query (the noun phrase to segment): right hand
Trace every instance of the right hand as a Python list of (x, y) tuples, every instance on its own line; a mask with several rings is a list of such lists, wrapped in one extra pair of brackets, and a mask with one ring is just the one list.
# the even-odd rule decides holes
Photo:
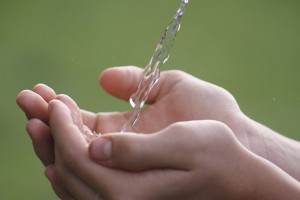
[[(47, 168), (46, 173), (58, 196), (64, 199), (176, 199), (289, 199), (298, 199), (300, 192), (300, 187), (299, 183), (273, 164), (245, 149), (237, 140), (230, 129), (222, 123), (211, 120), (204, 120), (175, 123), (153, 134), (115, 133), (107, 134), (94, 139), (89, 146), (83, 138), (81, 129), (82, 125), (78, 121), (78, 115), (76, 110), (63, 102), (55, 100), (50, 102), (50, 127), (55, 143), (55, 165)], [(57, 188), (57, 184), (63, 187)]]

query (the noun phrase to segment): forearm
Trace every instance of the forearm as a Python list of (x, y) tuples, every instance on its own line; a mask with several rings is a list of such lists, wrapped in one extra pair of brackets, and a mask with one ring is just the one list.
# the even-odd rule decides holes
[(300, 143), (281, 135), (270, 129), (252, 120), (250, 120), (249, 124), (249, 128), (247, 133), (249, 149), (254, 153), (270, 161), (279, 167), (293, 177), (299, 181), (300, 181)]

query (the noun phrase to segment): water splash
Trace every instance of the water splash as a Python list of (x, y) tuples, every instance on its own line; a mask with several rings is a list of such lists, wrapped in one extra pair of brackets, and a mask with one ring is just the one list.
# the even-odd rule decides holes
[(133, 109), (132, 113), (128, 120), (124, 125), (121, 130), (121, 132), (131, 131), (136, 122), (145, 103), (148, 98), (150, 92), (158, 80), (160, 75), (160, 67), (168, 61), (173, 44), (177, 33), (180, 29), (180, 23), (185, 11), (188, 4), (189, 4), (189, 0), (182, 0), (180, 5), (176, 13), (172, 19), (169, 23), (163, 34), (161, 39), (156, 48), (154, 53), (149, 62), (145, 68), (142, 75), (136, 92), (132, 94), (129, 101)]

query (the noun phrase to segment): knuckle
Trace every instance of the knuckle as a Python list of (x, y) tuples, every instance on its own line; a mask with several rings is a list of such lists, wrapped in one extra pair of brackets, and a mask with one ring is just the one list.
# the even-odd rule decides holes
[(136, 155), (138, 143), (131, 142), (131, 140), (129, 140), (121, 136), (122, 137), (118, 137), (117, 142), (113, 142), (113, 144), (117, 144), (118, 145), (113, 145), (113, 152), (112, 154), (115, 162), (120, 163), (124, 163), (124, 164), (130, 160), (127, 160), (131, 157), (135, 157)]
[(178, 122), (174, 123), (169, 126), (170, 130), (181, 130), (185, 129), (185, 123), (183, 122)]
[(186, 73), (186, 72), (179, 70), (172, 70), (168, 71), (164, 73), (161, 74), (161, 75), (170, 80), (172, 81), (170, 82), (177, 82), (184, 79), (189, 76), (191, 76)]
[(169, 71), (170, 75), (170, 76), (175, 77), (182, 77), (186, 75), (187, 75), (187, 73), (181, 70), (171, 70)]
[(64, 165), (70, 170), (74, 172), (76, 171), (79, 164), (78, 154), (76, 155), (75, 151), (67, 150), (65, 151), (61, 154), (61, 158)]
[(188, 122), (177, 122), (172, 124), (168, 127), (170, 131), (171, 133), (172, 131), (172, 135), (177, 134), (175, 135), (179, 136), (183, 134), (185, 135), (191, 133), (191, 131), (189, 131), (190, 127), (188, 124)]
[(139, 140), (140, 135), (136, 134), (128, 135), (131, 133), (127, 133), (123, 135), (117, 135), (119, 136), (112, 139), (113, 146), (112, 144), (112, 156), (109, 162), (110, 162), (110, 166), (117, 167), (122, 167), (129, 170), (138, 170), (138, 168), (143, 164), (139, 165), (135, 165), (136, 162), (145, 159), (140, 157), (145, 154), (145, 148), (143, 148), (145, 143), (144, 144), (143, 140)]
[(56, 185), (66, 185), (68, 183), (67, 178), (64, 167), (62, 165), (58, 164), (54, 166), (56, 167), (55, 168), (56, 180), (57, 181)]
[(225, 124), (221, 122), (217, 121), (212, 121), (210, 122), (213, 127), (216, 131), (216, 133), (218, 133), (224, 135), (224, 134), (228, 135), (232, 135), (232, 132), (230, 128)]
[(217, 121), (209, 121), (209, 125), (208, 129), (210, 130), (209, 133), (214, 136), (209, 138), (211, 139), (209, 140), (214, 140), (209, 142), (214, 142), (215, 145), (221, 146), (226, 147), (224, 146), (232, 145), (236, 139), (233, 132), (232, 131), (227, 125), (221, 122)]

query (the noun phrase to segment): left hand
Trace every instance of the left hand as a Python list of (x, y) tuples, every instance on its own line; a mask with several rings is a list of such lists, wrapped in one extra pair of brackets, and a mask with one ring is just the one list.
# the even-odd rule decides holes
[[(74, 199), (94, 199), (98, 195), (104, 199), (121, 199), (125, 198), (134, 199), (184, 199), (189, 196), (193, 199), (214, 195), (216, 190), (228, 190), (227, 184), (217, 184), (213, 181), (220, 179), (227, 180), (232, 172), (239, 165), (233, 165), (235, 157), (241, 158), (245, 150), (235, 138), (230, 129), (220, 122), (212, 121), (198, 121), (173, 124), (165, 129), (151, 135), (128, 133), (122, 134), (118, 133), (108, 134), (97, 139), (91, 143), (91, 148), (83, 138), (75, 112), (60, 101), (54, 100), (49, 104), (50, 127), (55, 143), (55, 165), (47, 168), (46, 174), (51, 174), (56, 177), (49, 177), (50, 181), (55, 179)], [(92, 160), (88, 152), (90, 150), (91, 155), (96, 155), (102, 165)], [(105, 151), (101, 153), (97, 148), (104, 146)], [(219, 166), (218, 170), (222, 169), (222, 173), (215, 170), (215, 166)], [(214, 147), (212, 152), (209, 147)], [(112, 168), (121, 168), (121, 170)]]
[(299, 188), (299, 184), (281, 170), (269, 162), (254, 155), (240, 144), (230, 129), (222, 123), (215, 121), (195, 121), (175, 123), (160, 131), (153, 134), (115, 133), (104, 135), (94, 140), (89, 147), (84, 139), (77, 116), (76, 111), (61, 101), (54, 100), (49, 104), (50, 127), (55, 143), (55, 165), (47, 168), (46, 173), (53, 185), (59, 184), (63, 186), (65, 190), (64, 194), (57, 192), (62, 199), (173, 199), (242, 199), (246, 197), (256, 199), (270, 197), (285, 197), (289, 194), (298, 195), (295, 191)]

